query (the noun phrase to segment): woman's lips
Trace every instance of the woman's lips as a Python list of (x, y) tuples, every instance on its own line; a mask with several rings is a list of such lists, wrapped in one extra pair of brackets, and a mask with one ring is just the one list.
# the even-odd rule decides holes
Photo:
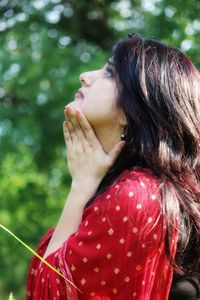
[(80, 90), (75, 94), (75, 98), (82, 98), (83, 100), (84, 96), (83, 94)]

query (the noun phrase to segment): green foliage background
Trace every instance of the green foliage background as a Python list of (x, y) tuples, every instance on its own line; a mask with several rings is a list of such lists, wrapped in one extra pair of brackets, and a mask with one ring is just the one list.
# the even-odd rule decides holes
[[(160, 39), (180, 48), (191, 57), (198, 68), (200, 64), (200, 4), (199, 0), (144, 0), (140, 1), (118, 0), (96, 0), (92, 1), (80, 0), (75, 1), (49, 0), (0, 0), (0, 160), (0, 223), (6, 226), (32, 247), (35, 248), (41, 237), (47, 229), (55, 225), (65, 201), (70, 187), (71, 179), (67, 169), (66, 152), (62, 131), (62, 124), (64, 119), (63, 108), (70, 101), (79, 85), (79, 74), (84, 71), (102, 67), (111, 52), (111, 47), (115, 41), (131, 32), (138, 32), (148, 37)], [(25, 299), (25, 290), (26, 274), (31, 255), (23, 247), (1, 230), (0, 235), (0, 299), (7, 299), (11, 290), (17, 300)]]

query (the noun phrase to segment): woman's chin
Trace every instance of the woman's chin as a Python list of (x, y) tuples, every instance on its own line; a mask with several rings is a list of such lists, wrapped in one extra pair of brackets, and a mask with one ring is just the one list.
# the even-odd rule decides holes
[(74, 100), (66, 105), (65, 108), (68, 107), (72, 107), (70, 108), (76, 109), (82, 111), (81, 106), (82, 106), (81, 103), (80, 99), (74, 99)]

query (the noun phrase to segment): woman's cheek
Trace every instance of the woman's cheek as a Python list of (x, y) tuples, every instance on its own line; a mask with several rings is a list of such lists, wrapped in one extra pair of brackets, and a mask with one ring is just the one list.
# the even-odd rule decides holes
[(102, 127), (109, 124), (111, 121), (110, 115), (107, 110), (106, 110), (102, 107), (98, 108), (96, 107), (90, 108), (86, 110), (83, 110), (83, 112), (85, 115), (89, 123), (93, 126), (98, 127)]

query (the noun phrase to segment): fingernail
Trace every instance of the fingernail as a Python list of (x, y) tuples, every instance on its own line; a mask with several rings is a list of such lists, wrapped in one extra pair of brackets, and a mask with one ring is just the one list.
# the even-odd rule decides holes
[(71, 112), (73, 110), (68, 106), (67, 105), (66, 110), (67, 112)]

